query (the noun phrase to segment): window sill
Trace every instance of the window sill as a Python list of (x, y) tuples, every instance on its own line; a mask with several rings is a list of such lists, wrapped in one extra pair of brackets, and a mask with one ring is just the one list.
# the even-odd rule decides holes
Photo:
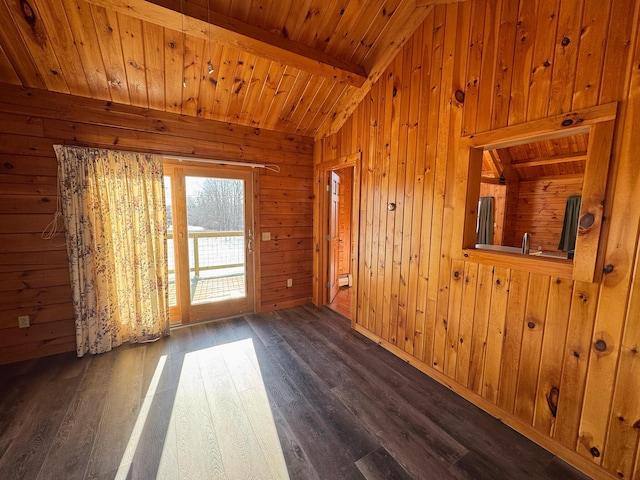
[(465, 261), (470, 261), (478, 263), (530, 272), (558, 277), (571, 279), (573, 276), (573, 260), (543, 256), (533, 255), (524, 255), (519, 253), (501, 252), (481, 249), (462, 249), (462, 256)]

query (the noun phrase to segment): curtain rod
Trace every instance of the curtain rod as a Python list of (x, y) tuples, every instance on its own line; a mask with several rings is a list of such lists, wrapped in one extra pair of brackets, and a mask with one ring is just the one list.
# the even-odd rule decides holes
[(263, 168), (277, 172), (281, 171), (278, 165), (271, 165), (259, 163), (242, 162), (226, 160), (216, 159), (212, 159), (198, 158), (175, 156), (167, 155), (163, 155), (163, 159), (176, 160), (181, 162), (184, 161), (206, 163), (220, 164), (227, 165), (242, 166), (254, 168)]

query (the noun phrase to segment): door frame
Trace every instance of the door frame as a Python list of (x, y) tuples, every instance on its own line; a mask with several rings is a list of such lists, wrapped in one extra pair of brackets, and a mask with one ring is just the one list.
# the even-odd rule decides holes
[(329, 238), (328, 277), (329, 285), (327, 302), (332, 303), (339, 289), (339, 280), (340, 276), (339, 272), (340, 258), (339, 250), (340, 232), (340, 216), (341, 178), (335, 169), (328, 173), (329, 178), (330, 192), (328, 196), (329, 202)]
[[(186, 210), (182, 212), (182, 216), (177, 223), (174, 215), (174, 245), (176, 260), (176, 287), (177, 307), (170, 308), (170, 316), (175, 325), (187, 325), (195, 322), (220, 318), (224, 318), (245, 313), (256, 312), (256, 303), (258, 295), (258, 286), (256, 266), (259, 262), (259, 243), (255, 241), (256, 223), (255, 198), (255, 175), (252, 168), (234, 167), (218, 164), (204, 165), (200, 163), (168, 159), (164, 159), (164, 166), (165, 174), (172, 177), (171, 189), (173, 206), (179, 205), (178, 190), (184, 191), (185, 187), (184, 181), (187, 176), (198, 176), (214, 178), (223, 178), (240, 179), (244, 181), (245, 189), (245, 262), (246, 293), (250, 298), (247, 307), (231, 313), (227, 311), (211, 316), (209, 313), (215, 302), (205, 304), (191, 305), (189, 288), (186, 282), (177, 280), (185, 274), (184, 269), (188, 264), (188, 250), (183, 243), (175, 241), (178, 234), (186, 232)], [(244, 306), (244, 301), (228, 300), (227, 306)], [(247, 253), (247, 246), (250, 241), (253, 248), (251, 252)]]
[[(352, 270), (351, 325), (354, 329), (357, 321), (357, 304), (359, 283), (358, 279), (360, 226), (360, 176), (361, 152), (356, 152), (336, 159), (317, 163), (314, 169), (314, 222), (313, 226), (315, 251), (313, 262), (314, 285), (313, 292), (313, 303), (318, 306), (327, 305), (329, 296), (326, 284), (329, 277), (329, 244), (326, 240), (329, 230), (329, 208), (330, 194), (327, 190), (330, 175), (332, 171), (348, 168), (353, 168), (352, 208), (351, 213), (352, 223), (351, 236), (352, 240), (351, 253)], [(314, 152), (317, 156), (320, 152)]]

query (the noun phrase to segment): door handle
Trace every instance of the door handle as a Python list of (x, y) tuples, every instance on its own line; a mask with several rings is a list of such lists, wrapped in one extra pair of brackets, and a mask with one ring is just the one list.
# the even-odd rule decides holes
[(248, 253), (252, 254), (254, 250), (253, 249), (253, 234), (251, 230), (250, 230), (248, 234), (247, 247)]

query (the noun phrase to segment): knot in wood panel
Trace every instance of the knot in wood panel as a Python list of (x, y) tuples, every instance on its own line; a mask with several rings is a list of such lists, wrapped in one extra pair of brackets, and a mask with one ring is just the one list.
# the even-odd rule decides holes
[(600, 452), (598, 448), (597, 447), (593, 447), (589, 450), (591, 454), (591, 455), (596, 458), (600, 457)]
[(549, 393), (546, 398), (547, 398), (547, 404), (553, 417), (556, 417), (557, 412), (557, 408), (559, 393), (559, 389), (556, 387), (552, 387)]
[(609, 274), (613, 272), (614, 270), (614, 266), (611, 264), (607, 264), (603, 267), (603, 271), (605, 274)]
[(30, 4), (25, 0), (20, 0), (20, 5), (22, 12), (23, 17), (32, 30), (35, 30), (36, 20), (36, 16), (34, 11)]
[(455, 99), (460, 103), (464, 103), (465, 99), (465, 94), (462, 90), (458, 89), (457, 89), (454, 95)]
[(587, 213), (581, 217), (579, 224), (581, 229), (587, 229), (591, 227), (594, 223), (595, 219), (594, 215), (590, 212)]
[(609, 287), (617, 285), (621, 282), (625, 281), (626, 276), (625, 273), (626, 269), (630, 267), (631, 261), (629, 257), (629, 252), (618, 249), (607, 255), (605, 265), (613, 265), (614, 267), (610, 273), (602, 276), (603, 283)]
[(607, 350), (607, 346), (606, 342), (602, 339), (598, 339), (594, 344), (594, 347), (596, 351), (600, 352), (604, 352)]

